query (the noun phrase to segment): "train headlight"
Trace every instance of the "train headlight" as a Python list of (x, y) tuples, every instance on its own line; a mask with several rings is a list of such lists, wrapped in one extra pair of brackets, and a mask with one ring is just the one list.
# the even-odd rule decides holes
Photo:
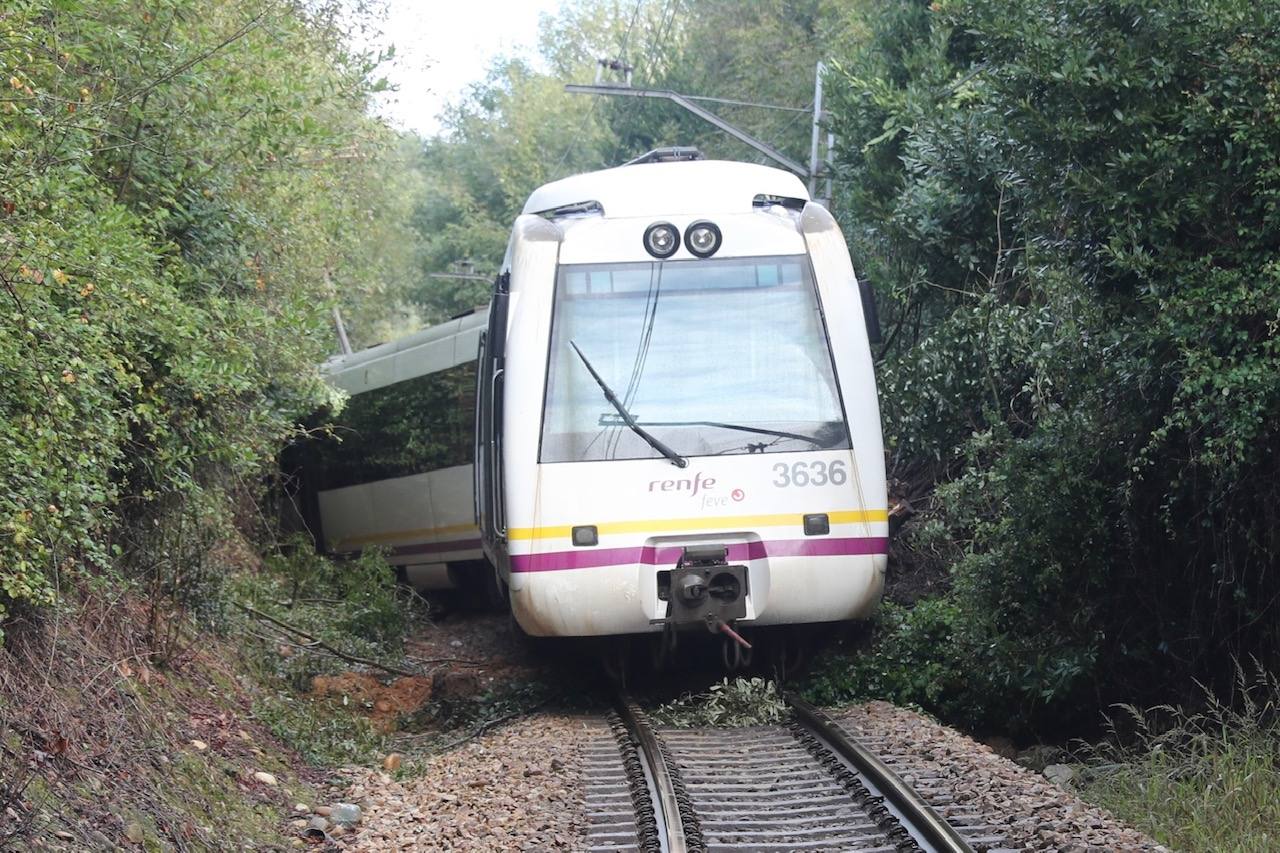
[(655, 257), (662, 259), (669, 257), (677, 250), (680, 244), (680, 235), (675, 226), (665, 222), (658, 222), (649, 226), (644, 233), (643, 240), (646, 250)]
[(704, 220), (692, 222), (684, 231), (684, 241), (688, 250), (697, 257), (706, 258), (714, 254), (720, 247), (722, 239), (721, 231), (714, 223)]

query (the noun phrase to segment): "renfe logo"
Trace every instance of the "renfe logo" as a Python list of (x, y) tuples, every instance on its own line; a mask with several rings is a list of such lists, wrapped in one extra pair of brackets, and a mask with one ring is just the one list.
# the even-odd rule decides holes
[(715, 478), (705, 478), (699, 473), (693, 479), (665, 480), (654, 480), (649, 483), (649, 492), (660, 491), (664, 492), (675, 491), (689, 491), (691, 496), (696, 496), (700, 490), (705, 490), (713, 488), (717, 482)]

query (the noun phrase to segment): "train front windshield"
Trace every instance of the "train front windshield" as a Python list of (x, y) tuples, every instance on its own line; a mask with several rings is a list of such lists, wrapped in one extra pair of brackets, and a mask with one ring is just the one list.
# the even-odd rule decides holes
[[(806, 256), (783, 256), (560, 267), (557, 281), (540, 456), (542, 463), (661, 457), (661, 453), (625, 423), (628, 418), (681, 457), (850, 448), (825, 328)], [(614, 393), (625, 415), (607, 401), (601, 383)]]

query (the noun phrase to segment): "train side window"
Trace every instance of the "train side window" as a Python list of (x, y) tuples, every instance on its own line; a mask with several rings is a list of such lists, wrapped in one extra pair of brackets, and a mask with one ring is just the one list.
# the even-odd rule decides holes
[(335, 488), (470, 464), (473, 456), (473, 421), (475, 409), (475, 362), (467, 363), (352, 396), (344, 410), (332, 421), (334, 439), (321, 439), (316, 449), (322, 474), (321, 490)]

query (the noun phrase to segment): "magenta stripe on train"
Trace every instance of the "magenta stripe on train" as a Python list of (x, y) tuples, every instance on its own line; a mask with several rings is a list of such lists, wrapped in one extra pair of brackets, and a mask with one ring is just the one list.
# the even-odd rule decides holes
[[(678, 545), (658, 548), (645, 546), (618, 548), (598, 548), (512, 556), (512, 572), (536, 572), (631, 564), (674, 565), (681, 555), (681, 549)], [(737, 561), (775, 557), (873, 555), (888, 553), (888, 537), (857, 537), (851, 538), (800, 539), (729, 543), (728, 548), (728, 560)]]
[(478, 539), (469, 539), (417, 544), (393, 547), (392, 555), (406, 555), (432, 553), (457, 552), (480, 549), (482, 542)]

